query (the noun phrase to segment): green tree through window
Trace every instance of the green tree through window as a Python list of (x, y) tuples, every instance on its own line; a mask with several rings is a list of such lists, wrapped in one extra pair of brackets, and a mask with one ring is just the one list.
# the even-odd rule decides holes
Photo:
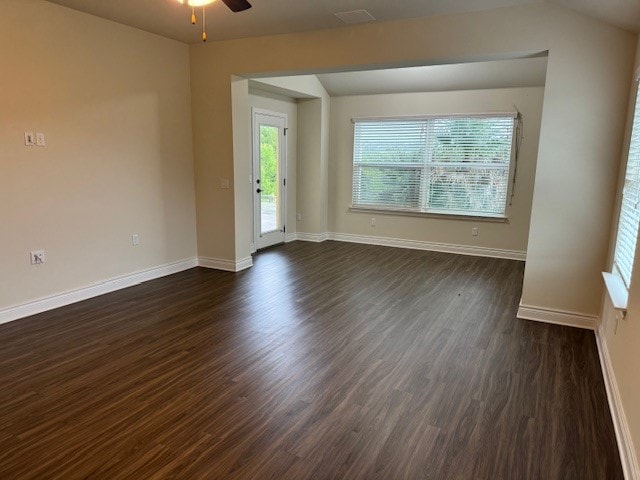
[(278, 180), (278, 127), (260, 125), (260, 157), (261, 169), (260, 173), (261, 187), (263, 191), (263, 195), (270, 196), (275, 196), (277, 192)]

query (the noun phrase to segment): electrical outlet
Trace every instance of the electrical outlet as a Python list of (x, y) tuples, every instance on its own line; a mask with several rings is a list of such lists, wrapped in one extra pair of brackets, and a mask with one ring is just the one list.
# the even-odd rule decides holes
[(371, 226), (374, 227), (376, 226), (376, 220), (375, 218), (371, 218)]
[(37, 250), (35, 251), (31, 251), (30, 254), (30, 260), (32, 265), (37, 265), (45, 263), (46, 259), (44, 250)]
[(140, 243), (140, 238), (138, 234), (134, 234), (131, 236), (132, 240), (132, 245), (134, 246), (138, 246)]
[(297, 213), (296, 217), (297, 221), (301, 221), (302, 219), (302, 215), (301, 213)]
[(44, 133), (38, 132), (36, 134), (36, 145), (40, 147), (42, 147), (46, 146), (46, 142)]
[(225, 178), (221, 178), (220, 181), (220, 188), (223, 189), (229, 189), (230, 187), (229, 179)]
[(479, 228), (477, 227), (473, 227), (471, 233), (472, 236), (478, 236), (479, 234)]
[(25, 146), (35, 146), (36, 144), (36, 140), (33, 132), (25, 132), (24, 134)]

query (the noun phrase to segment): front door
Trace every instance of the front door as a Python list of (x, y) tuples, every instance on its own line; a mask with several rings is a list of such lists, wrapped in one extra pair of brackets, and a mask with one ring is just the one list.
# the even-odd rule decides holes
[(287, 118), (285, 114), (258, 109), (253, 109), (253, 164), (254, 230), (254, 241), (256, 249), (260, 249), (284, 242), (285, 238), (285, 210), (286, 180), (285, 176), (286, 168), (286, 143), (285, 139)]

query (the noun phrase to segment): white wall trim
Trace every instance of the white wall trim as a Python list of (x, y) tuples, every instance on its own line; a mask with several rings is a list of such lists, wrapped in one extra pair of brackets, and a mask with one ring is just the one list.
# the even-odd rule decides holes
[(561, 310), (554, 310), (536, 306), (524, 305), (521, 301), (517, 314), (517, 318), (541, 322), (568, 326), (592, 330), (596, 330), (597, 320), (597, 316), (574, 312)]
[(298, 240), (297, 233), (287, 233), (285, 236), (285, 243), (289, 243)]
[(483, 247), (440, 243), (392, 238), (338, 233), (331, 232), (327, 234), (327, 239), (345, 242), (366, 244), (432, 251), (486, 257), (500, 258), (518, 260), (522, 261), (526, 259), (526, 252), (522, 251), (499, 249)]
[(198, 266), (197, 258), (192, 258), (142, 270), (95, 283), (88, 286), (38, 299), (22, 304), (0, 310), (0, 324), (9, 322), (95, 297), (161, 277), (169, 275)]
[(302, 241), (313, 242), (318, 243), (326, 241), (328, 239), (328, 235), (326, 232), (320, 234), (310, 233), (298, 232), (296, 235), (296, 239)]
[(251, 256), (238, 261), (227, 260), (208, 257), (198, 257), (198, 265), (202, 267), (207, 268), (231, 272), (238, 272), (249, 268), (253, 266), (253, 260)]
[(482, 247), (440, 243), (384, 237), (368, 236), (331, 232), (318, 234), (299, 232), (285, 241), (299, 240), (318, 243), (327, 240), (384, 246), (441, 252), (477, 256), (518, 260), (522, 261), (526, 260), (526, 251), (508, 250)]
[(596, 342), (610, 410), (615, 431), (624, 477), (627, 480), (640, 480), (640, 467), (636, 455), (621, 399), (617, 383), (606, 344), (602, 322), (600, 327), (596, 332)]
[(250, 256), (236, 262), (236, 270), (234, 271), (239, 272), (245, 270), (252, 267), (253, 265), (253, 258)]

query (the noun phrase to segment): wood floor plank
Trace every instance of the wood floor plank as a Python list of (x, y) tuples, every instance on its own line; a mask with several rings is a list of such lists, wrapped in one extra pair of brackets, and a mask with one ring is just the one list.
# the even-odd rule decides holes
[(623, 479), (593, 332), (515, 319), (524, 270), (522, 262), (332, 242), (317, 244), (295, 242), (257, 254), (253, 269), (236, 274), (198, 268), (0, 326), (0, 479), (331, 479)]

